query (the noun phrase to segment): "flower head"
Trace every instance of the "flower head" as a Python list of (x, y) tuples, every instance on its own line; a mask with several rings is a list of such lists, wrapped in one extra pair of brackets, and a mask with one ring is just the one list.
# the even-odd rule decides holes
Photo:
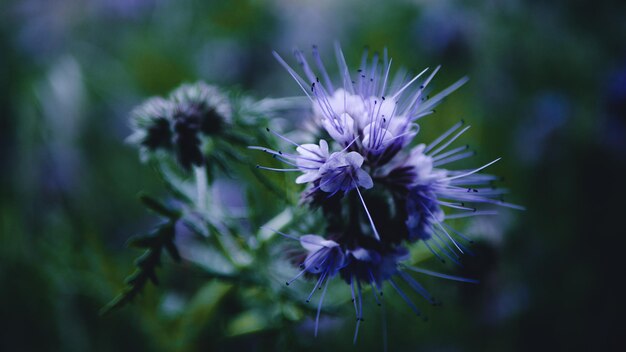
[[(306, 261), (334, 265), (321, 270), (317, 286), (337, 273), (350, 285), (358, 322), (362, 320), (362, 285), (371, 286), (373, 291), (382, 294), (382, 286), (386, 281), (419, 316), (420, 311), (397, 283), (398, 278), (433, 305), (437, 302), (406, 270), (466, 282), (475, 281), (411, 267), (403, 263), (409, 259), (407, 244), (422, 243), (439, 259), (460, 263), (460, 255), (469, 251), (464, 243), (470, 242), (466, 236), (445, 223), (446, 219), (495, 214), (493, 210), (478, 210), (477, 204), (491, 204), (519, 208), (502, 200), (503, 190), (489, 187), (496, 177), (479, 173), (499, 158), (476, 169), (450, 170), (447, 165), (474, 155), (466, 146), (448, 148), (470, 128), (459, 122), (428, 145), (414, 143), (420, 128), (416, 121), (434, 112), (433, 108), (444, 98), (468, 80), (463, 78), (430, 98), (425, 91), (440, 67), (427, 74), (426, 69), (410, 79), (399, 77), (390, 80), (391, 61), (385, 51), (381, 60), (376, 54), (370, 62), (364, 54), (360, 68), (351, 75), (340, 48), (335, 46), (341, 78), (338, 85), (331, 80), (315, 47), (312, 52), (317, 73), (299, 50), (294, 54), (304, 73), (304, 78), (291, 68), (278, 54), (273, 53), (311, 101), (312, 118), (326, 137), (317, 144), (299, 144), (281, 134), (271, 131), (279, 138), (296, 147), (296, 154), (289, 154), (260, 147), (250, 147), (266, 151), (279, 160), (295, 167), (285, 169), (265, 168), (272, 170), (302, 173), (295, 182), (309, 185), (303, 195), (323, 210), (333, 234), (332, 242), (316, 236), (309, 241), (317, 244), (310, 249), (302, 272), (313, 273)], [(329, 260), (341, 257), (341, 266), (334, 266), (339, 260)], [(384, 223), (384, 227), (377, 228), (376, 223)], [(337, 199), (336, 194), (344, 195), (342, 199)], [(369, 228), (361, 226), (364, 222)]]
[(217, 88), (198, 81), (194, 84), (185, 84), (173, 91), (167, 99), (159, 97), (151, 98), (131, 112), (132, 127), (134, 131), (129, 140), (140, 145), (143, 160), (158, 152), (173, 153), (176, 159), (183, 168), (189, 170), (194, 165), (200, 165), (204, 163), (205, 159), (201, 149), (203, 136), (210, 136), (221, 132), (230, 121), (232, 113), (228, 100)]
[(134, 133), (129, 139), (132, 142), (139, 144), (143, 150), (142, 154), (150, 152), (154, 152), (160, 149), (169, 150), (172, 146), (172, 132), (170, 124), (173, 108), (173, 104), (167, 100), (159, 97), (155, 97), (149, 99), (131, 112), (131, 122)]
[(331, 280), (346, 264), (346, 256), (343, 250), (337, 242), (331, 240), (327, 240), (320, 236), (311, 234), (302, 236), (298, 238), (279, 231), (272, 230), (286, 237), (300, 242), (301, 246), (306, 252), (305, 258), (300, 264), (301, 271), (294, 277), (285, 283), (288, 286), (306, 273), (317, 277), (316, 283), (305, 301), (309, 303), (315, 292), (323, 287), (322, 293), (318, 305), (315, 327), (315, 336), (317, 333), (321, 309), (328, 285)]

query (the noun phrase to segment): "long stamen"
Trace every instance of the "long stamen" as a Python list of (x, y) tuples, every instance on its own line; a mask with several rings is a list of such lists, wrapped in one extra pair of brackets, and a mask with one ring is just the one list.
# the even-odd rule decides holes
[(492, 215), (496, 215), (499, 213), (496, 211), (478, 211), (470, 213), (449, 214), (446, 215), (446, 219), (456, 219), (469, 217), (478, 216)]
[(470, 78), (464, 77), (459, 80), (450, 86), (426, 101), (416, 109), (415, 113), (417, 113), (428, 110), (436, 105), (448, 95), (456, 90), (467, 82)]
[(414, 290), (423, 297), (431, 304), (435, 304), (435, 300), (424, 287), (415, 280), (409, 275), (401, 271), (398, 271), (399, 274), (405, 282), (407, 282), (412, 289)]
[(339, 43), (335, 41), (335, 49), (337, 60), (343, 79), (344, 90), (354, 95), (354, 89), (351, 83), (349, 72), (342, 50)]
[(418, 79), (429, 69), (427, 68), (418, 74), (410, 81), (401, 88), (393, 95), (391, 99), (394, 100), (405, 90)]
[(270, 171), (285, 172), (295, 172), (299, 171), (301, 172), (302, 170), (298, 168), (292, 169), (284, 169), (268, 167), (260, 165), (256, 165), (256, 168)]
[(403, 266), (407, 269), (420, 273), (432, 276), (455, 281), (470, 283), (476, 284), (479, 283), (479, 280), (466, 278), (462, 277), (445, 274), (432, 271), (415, 267), (409, 266)]
[(318, 68), (321, 72), (322, 73), (322, 77), (324, 80), (325, 85), (332, 91), (335, 91), (326, 69), (322, 61), (318, 51), (317, 46), (313, 46), (313, 48), (312, 53)]
[(417, 316), (421, 316), (421, 312), (408, 297), (400, 288), (394, 281), (392, 278), (388, 278), (391, 285), (401, 297), (409, 306), (414, 312)]
[[(441, 66), (437, 66), (433, 71), (426, 79), (422, 84), (406, 108), (405, 113), (409, 116), (413, 115), (415, 111), (419, 106), (420, 98), (426, 88), (441, 68)], [(411, 119), (414, 120), (418, 119), (418, 116)]]
[(292, 283), (300, 277), (306, 272), (307, 272), (307, 269), (303, 269), (294, 277), (288, 281), (286, 283), (287, 286), (291, 285), (291, 283)]
[(316, 77), (308, 63), (302, 51), (295, 49), (294, 51), (294, 55), (300, 65), (310, 81), (311, 82), (315, 82), (316, 78)]
[[(358, 194), (369, 220), (377, 240), (380, 241), (380, 237), (372, 218), (369, 211), (359, 190), (358, 185), (356, 188)], [(354, 181), (356, 185), (356, 183), (353, 178), (353, 183)]]
[(420, 203), (424, 209), (428, 212), (430, 216), (447, 236), (453, 243), (456, 247), (461, 253), (464, 253), (462, 249), (458, 246), (457, 242), (453, 239), (441, 224), (440, 222), (432, 213), (423, 203)]
[(461, 121), (457, 123), (432, 142), (425, 148), (424, 153), (427, 153), (433, 148), (446, 138), (451, 134), (457, 129), (465, 123), (462, 119)]
[(427, 240), (423, 240), (425, 241), (422, 241), (427, 248), (428, 248), (430, 252), (438, 258), (440, 262), (445, 263), (445, 261), (430, 245)]
[(431, 156), (435, 156), (436, 155), (447, 147), (452, 143), (458, 138), (472, 126), (469, 125), (459, 132), (443, 145), (434, 151), (432, 152)]
[(306, 303), (309, 303), (311, 299), (311, 298), (316, 291), (318, 287), (320, 287), (326, 277), (327, 273), (327, 270), (320, 275), (320, 276), (313, 289), (310, 293), (306, 300)]
[(385, 95), (385, 91), (387, 87), (388, 78), (390, 70), (391, 64), (392, 64), (392, 60), (390, 57), (384, 77), (384, 79), (382, 87), (380, 93), (381, 97), (384, 97)]
[(446, 178), (446, 180), (453, 180), (465, 177), (476, 173), (484, 169), (501, 160), (501, 158), (498, 158), (482, 166), (469, 172), (454, 176)]
[(438, 155), (430, 154), (431, 158), (432, 156), (433, 161), (437, 161), (453, 155), (462, 151), (464, 151), (468, 149), (470, 145), (464, 145)]
[(325, 285), (324, 283), (324, 288), (319, 301), (318, 306), (315, 324), (315, 331), (314, 336), (317, 336), (318, 328), (319, 324), (319, 320), (321, 309), (323, 302), (330, 280), (326, 280)]
[(294, 79), (309, 99), (313, 102), (313, 99), (308, 92), (308, 90), (304, 87), (308, 85), (305, 80), (292, 69), (282, 58), (276, 51), (273, 51), (273, 55), (279, 62), (288, 72)]
[(471, 157), (476, 155), (476, 152), (472, 151), (464, 153), (455, 155), (441, 160), (433, 163), (434, 166), (439, 166), (448, 164), (453, 162)]
[(283, 140), (297, 147), (299, 147), (313, 154), (320, 156), (320, 158), (323, 158), (323, 156), (319, 154), (319, 153), (313, 150), (308, 149), (303, 146), (284, 136), (268, 128), (265, 130), (273, 134)]

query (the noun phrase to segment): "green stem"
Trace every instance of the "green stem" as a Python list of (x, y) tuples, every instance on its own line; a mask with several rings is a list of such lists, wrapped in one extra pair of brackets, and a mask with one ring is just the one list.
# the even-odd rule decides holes
[(208, 209), (208, 191), (207, 186), (208, 184), (206, 166), (199, 166), (194, 168), (196, 182), (197, 192), (197, 207), (199, 211), (204, 212)]

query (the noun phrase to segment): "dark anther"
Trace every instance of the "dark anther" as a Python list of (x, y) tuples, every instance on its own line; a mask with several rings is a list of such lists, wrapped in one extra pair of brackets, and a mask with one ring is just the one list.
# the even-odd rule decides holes
[(270, 129), (268, 128), (265, 129), (267, 130), (265, 131), (270, 132)]
[(289, 286), (291, 284), (288, 282), (286, 282), (286, 285)]
[(424, 85), (420, 85), (420, 89), (424, 89)]
[(385, 97), (383, 95), (382, 98), (383, 102), (385, 99)]

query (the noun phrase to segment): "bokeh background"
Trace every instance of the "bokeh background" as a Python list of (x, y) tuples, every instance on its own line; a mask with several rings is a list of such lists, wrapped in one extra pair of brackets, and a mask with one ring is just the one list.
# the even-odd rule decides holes
[(353, 311), (325, 320), (320, 338), (313, 338), (309, 320), (300, 325), (239, 333), (215, 318), (233, 313), (228, 300), (211, 302), (211, 292), (198, 291), (206, 280), (194, 267), (166, 262), (161, 272), (164, 283), (158, 288), (150, 287), (133, 305), (101, 318), (97, 311), (120, 290), (138, 252), (125, 247), (126, 238), (149, 227), (155, 220), (136, 199), (141, 190), (163, 195), (162, 186), (150, 168), (139, 163), (136, 150), (123, 141), (129, 134), (128, 111), (150, 95), (163, 95), (181, 83), (200, 80), (242, 90), (258, 98), (299, 95), (298, 87), (271, 56), (272, 49), (288, 56), (295, 45), (305, 51), (314, 43), (332, 63), (332, 42), (339, 40), (352, 67), (358, 64), (364, 45), (376, 51), (387, 47), (396, 64), (411, 70), (444, 65), (434, 84), (439, 90), (465, 74), (472, 79), (423, 122), (421, 136), (429, 141), (462, 117), (474, 127), (464, 139), (478, 151), (476, 163), (504, 157), (491, 171), (505, 177), (505, 185), (512, 190), (508, 200), (528, 207), (525, 212), (505, 212), (495, 220), (468, 222), (467, 229), (479, 239), (461, 274), (481, 278), (481, 284), (472, 286), (426, 279), (428, 288), (444, 300), (445, 306), (428, 309), (429, 322), (413, 317), (400, 299), (391, 300), (386, 317), (390, 351), (618, 350), (626, 347), (624, 332), (624, 212), (626, 208), (626, 2), (618, 1), (555, 0), (551, 1), (492, 0), (488, 1), (321, 1), (66, 0), (5, 0), (0, 3), (0, 322), (0, 351), (71, 351), (330, 350), (381, 351), (383, 322), (373, 306), (356, 345), (352, 346)]

